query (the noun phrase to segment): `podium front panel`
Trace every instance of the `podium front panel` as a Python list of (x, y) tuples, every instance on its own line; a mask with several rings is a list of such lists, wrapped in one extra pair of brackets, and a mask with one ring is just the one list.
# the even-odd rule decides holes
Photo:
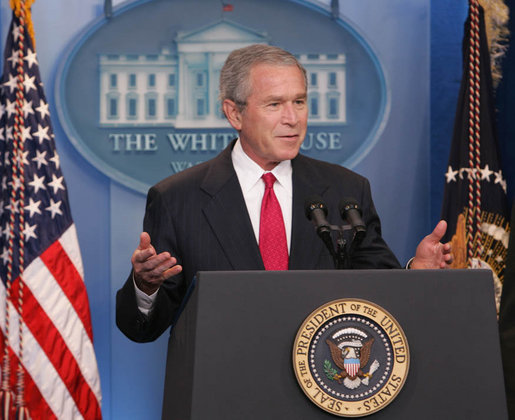
[(297, 382), (292, 365), (292, 348), (298, 328), (313, 310), (335, 299), (352, 298), (368, 300), (385, 309), (399, 322), (408, 340), (411, 360), (407, 379), (399, 395), (385, 408), (367, 417), (371, 419), (507, 419), (491, 272), (482, 270), (337, 270), (332, 271), (242, 272), (199, 272), (195, 289), (170, 338), (162, 418), (171, 420), (286, 419), (305, 420), (338, 418), (319, 408), (308, 399)]

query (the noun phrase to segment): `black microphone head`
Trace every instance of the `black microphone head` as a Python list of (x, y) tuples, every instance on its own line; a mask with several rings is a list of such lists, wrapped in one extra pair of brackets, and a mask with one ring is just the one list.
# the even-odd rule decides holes
[(349, 210), (356, 210), (358, 211), (360, 215), (362, 215), (362, 211), (360, 206), (357, 200), (351, 197), (345, 197), (340, 200), (339, 204), (339, 208), (340, 214), (343, 219), (346, 219), (346, 215)]
[(366, 234), (366, 226), (361, 218), (362, 214), (362, 211), (358, 202), (353, 198), (346, 197), (341, 199), (339, 205), (339, 209), (341, 217), (349, 223), (352, 227), (355, 233), (354, 238), (354, 243), (358, 244), (362, 241)]
[(308, 197), (305, 201), (304, 206), (306, 217), (310, 220), (312, 220), (312, 212), (317, 209), (319, 209), (323, 211), (325, 216), (329, 215), (328, 214), (327, 206), (321, 197), (317, 195), (315, 195)]

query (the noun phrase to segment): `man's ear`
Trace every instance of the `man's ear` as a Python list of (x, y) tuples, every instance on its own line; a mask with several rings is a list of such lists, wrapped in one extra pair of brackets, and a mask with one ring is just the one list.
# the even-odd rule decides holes
[(222, 104), (223, 111), (226, 117), (231, 125), (235, 130), (240, 131), (242, 127), (242, 119), (241, 112), (235, 102), (229, 99), (225, 99)]

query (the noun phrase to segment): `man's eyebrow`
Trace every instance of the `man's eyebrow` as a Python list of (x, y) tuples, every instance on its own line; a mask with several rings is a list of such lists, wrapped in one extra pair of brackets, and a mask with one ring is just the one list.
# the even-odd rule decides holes
[(282, 101), (283, 99), (283, 97), (279, 95), (270, 95), (264, 98), (265, 103), (266, 102), (275, 101)]
[[(273, 102), (277, 101), (279, 102), (284, 100), (284, 96), (277, 95), (273, 95), (273, 94), (269, 96), (268, 96), (263, 99), (264, 102), (268, 102), (272, 101)], [(304, 92), (294, 96), (294, 100), (303, 99), (307, 98), (307, 93)]]

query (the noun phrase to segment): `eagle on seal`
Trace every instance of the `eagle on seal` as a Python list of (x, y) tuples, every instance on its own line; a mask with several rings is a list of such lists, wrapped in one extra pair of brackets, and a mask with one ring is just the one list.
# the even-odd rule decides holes
[(369, 360), (371, 352), (371, 347), (375, 338), (371, 338), (360, 347), (350, 346), (344, 346), (340, 348), (332, 339), (327, 339), (326, 342), (329, 347), (333, 361), (341, 371), (332, 378), (339, 383), (344, 383), (348, 388), (353, 389), (358, 387), (362, 381), (367, 385), (368, 383), (368, 379), (377, 368), (371, 369), (369, 373), (364, 373), (363, 371)]

